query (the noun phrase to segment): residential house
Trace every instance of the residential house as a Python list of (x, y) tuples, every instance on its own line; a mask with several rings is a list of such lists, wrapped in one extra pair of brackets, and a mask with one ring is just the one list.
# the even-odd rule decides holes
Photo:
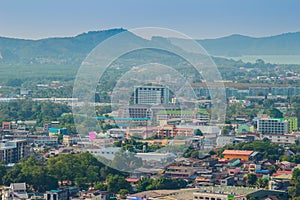
[(2, 200), (15, 200), (28, 199), (28, 193), (26, 191), (26, 183), (11, 183), (9, 187), (4, 187), (2, 193)]
[(45, 197), (46, 200), (69, 200), (69, 195), (68, 190), (64, 189), (58, 189), (56, 190), (51, 190), (46, 192)]

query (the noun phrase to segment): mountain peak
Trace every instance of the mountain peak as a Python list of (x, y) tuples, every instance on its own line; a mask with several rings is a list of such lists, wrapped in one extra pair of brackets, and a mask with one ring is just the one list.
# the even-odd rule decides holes
[(74, 37), (77, 38), (75, 37), (89, 36), (94, 35), (109, 34), (115, 34), (123, 32), (128, 30), (121, 28), (113, 28), (115, 29), (102, 30), (94, 31), (90, 31), (82, 33)]

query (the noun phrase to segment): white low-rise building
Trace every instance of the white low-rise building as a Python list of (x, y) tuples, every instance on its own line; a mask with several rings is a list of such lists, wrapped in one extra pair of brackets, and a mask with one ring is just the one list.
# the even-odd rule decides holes
[(115, 155), (120, 149), (120, 147), (111, 147), (101, 148), (93, 147), (90, 147), (86, 148), (82, 148), (77, 150), (77, 151), (82, 152), (88, 152), (96, 156), (100, 156), (110, 160), (113, 160)]
[(298, 136), (287, 134), (280, 135), (278, 134), (266, 134), (262, 136), (262, 138), (266, 138), (270, 140), (273, 143), (280, 144), (284, 144), (288, 145), (291, 144), (295, 144), (296, 140), (300, 140), (296, 137)]

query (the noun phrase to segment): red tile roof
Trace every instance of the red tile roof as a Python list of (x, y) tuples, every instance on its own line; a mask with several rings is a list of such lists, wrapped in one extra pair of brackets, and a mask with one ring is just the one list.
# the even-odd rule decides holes
[(225, 151), (221, 154), (227, 155), (225, 154), (236, 155), (245, 155), (250, 156), (253, 152), (254, 151), (240, 150), (223, 150)]
[(139, 181), (139, 179), (137, 178), (126, 178), (125, 180), (130, 183), (138, 183)]
[(292, 171), (282, 170), (277, 170), (276, 173), (273, 174), (273, 176), (285, 174), (290, 175), (292, 175), (293, 172)]

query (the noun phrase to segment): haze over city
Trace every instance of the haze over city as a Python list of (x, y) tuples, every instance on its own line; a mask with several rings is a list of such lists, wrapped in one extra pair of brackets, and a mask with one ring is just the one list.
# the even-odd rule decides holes
[(300, 2), (296, 0), (287, 1), (271, 0), (262, 1), (258, 0), (247, 1), (233, 0), (224, 1), (218, 0), (192, 0), (184, 1), (176, 0), (172, 1), (160, 0), (145, 1), (133, 0), (122, 1), (118, 0), (102, 1), (93, 0), (87, 1), (75, 1), (45, 0), (46, 1), (32, 0), (21, 1), (15, 0), (1, 0), (0, 5), (0, 36), (8, 37), (38, 39), (38, 38), (72, 36), (88, 31), (115, 28), (123, 28), (128, 29), (140, 27), (160, 27), (174, 29), (190, 36), (196, 39), (217, 38), (233, 34), (240, 34), (257, 37), (275, 35), (288, 32), (296, 32), (300, 30), (299, 12)]

